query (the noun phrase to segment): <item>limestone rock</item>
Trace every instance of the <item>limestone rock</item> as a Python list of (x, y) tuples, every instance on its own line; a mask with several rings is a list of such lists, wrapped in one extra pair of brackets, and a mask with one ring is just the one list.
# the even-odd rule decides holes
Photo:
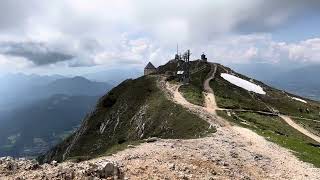
[(148, 144), (149, 143), (155, 142), (159, 140), (159, 138), (155, 137), (151, 137), (145, 140)]

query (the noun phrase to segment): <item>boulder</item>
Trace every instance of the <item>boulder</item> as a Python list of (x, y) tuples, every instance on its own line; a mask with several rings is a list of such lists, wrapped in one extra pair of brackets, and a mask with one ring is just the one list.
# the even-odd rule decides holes
[(111, 162), (107, 162), (103, 167), (102, 165), (102, 168), (97, 171), (98, 176), (101, 178), (114, 178), (116, 179), (120, 177), (120, 170), (118, 166)]
[(10, 162), (7, 162), (5, 168), (10, 171), (14, 171), (17, 170), (18, 167), (16, 163), (12, 161), (8, 161)]
[(57, 166), (58, 164), (58, 162), (54, 160), (50, 163), (52, 166)]

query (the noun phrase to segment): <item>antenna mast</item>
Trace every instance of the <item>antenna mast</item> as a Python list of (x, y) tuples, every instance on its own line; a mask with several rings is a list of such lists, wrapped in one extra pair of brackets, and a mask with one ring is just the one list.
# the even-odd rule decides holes
[(177, 43), (177, 54), (179, 54), (179, 47)]

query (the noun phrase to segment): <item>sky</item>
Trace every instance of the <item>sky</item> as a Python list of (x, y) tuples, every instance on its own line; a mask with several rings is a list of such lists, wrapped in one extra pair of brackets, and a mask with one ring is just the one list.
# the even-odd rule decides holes
[(114, 68), (129, 68), (142, 69), (149, 61), (158, 66), (173, 58), (178, 42), (181, 52), (190, 49), (194, 59), (199, 58), (202, 52), (206, 53), (210, 61), (226, 64), (244, 64), (263, 63), (276, 64), (280, 66), (294, 65), (299, 66), (309, 65), (320, 62), (320, 1), (316, 0), (178, 0), (58, 0), (51, 1), (36, 0), (0, 0), (0, 74), (20, 72), (42, 74), (82, 74)]

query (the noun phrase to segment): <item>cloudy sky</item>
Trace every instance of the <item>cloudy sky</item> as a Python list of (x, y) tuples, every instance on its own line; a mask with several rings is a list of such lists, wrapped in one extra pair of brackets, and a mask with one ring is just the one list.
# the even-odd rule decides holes
[(158, 66), (173, 57), (178, 42), (182, 50), (191, 49), (193, 58), (198, 58), (202, 52), (206, 53), (210, 60), (226, 64), (245, 63), (261, 63), (306, 65), (320, 62), (320, 1), (315, 0), (176, 0), (62, 0), (0, 0), (0, 73), (17, 72), (48, 74), (58, 73), (63, 74), (75, 74), (91, 72), (111, 68), (125, 67), (132, 68), (142, 68), (149, 60)]

